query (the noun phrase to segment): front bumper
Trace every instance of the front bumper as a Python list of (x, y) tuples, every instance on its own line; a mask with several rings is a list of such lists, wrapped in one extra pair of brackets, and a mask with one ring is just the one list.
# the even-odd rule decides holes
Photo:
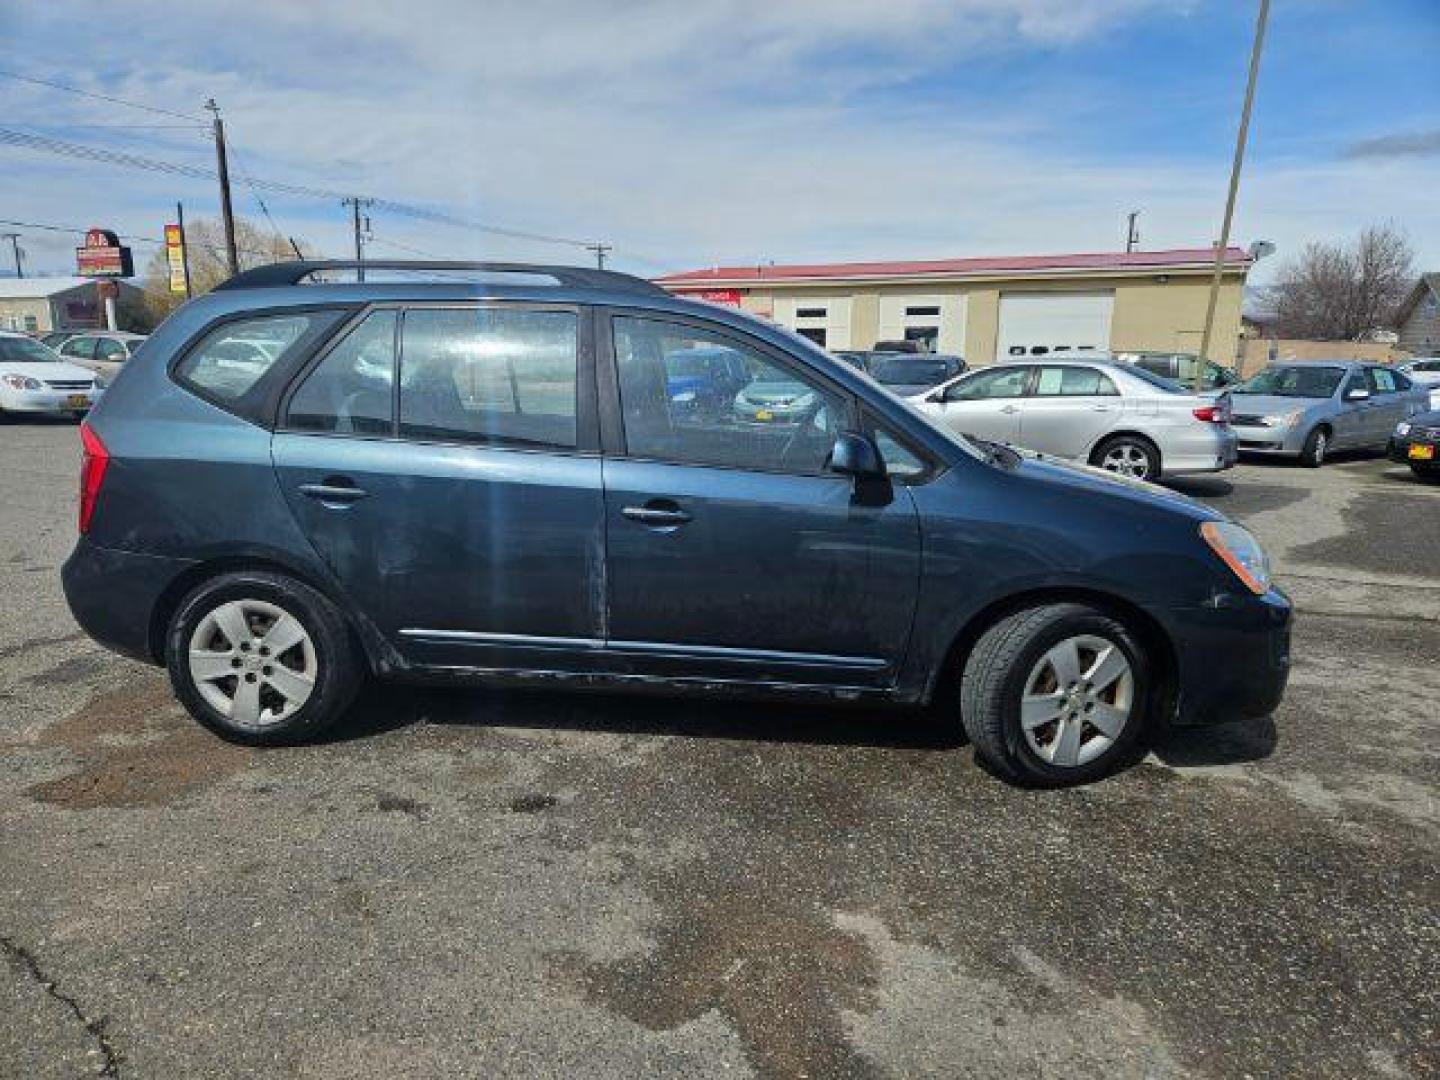
[(1266, 426), (1244, 425), (1233, 428), (1239, 440), (1239, 451), (1248, 454), (1267, 454), (1279, 456), (1299, 456), (1304, 446), (1304, 432), (1297, 426)]
[(0, 395), (0, 409), (9, 412), (44, 414), (75, 413), (89, 410), (98, 400), (99, 391), (69, 391), (48, 389), (35, 391), (6, 388), (5, 392)]
[(1170, 612), (1169, 627), (1176, 650), (1179, 699), (1175, 722), (1180, 725), (1199, 725), (1269, 715), (1282, 701), (1290, 670), (1291, 602), (1280, 590), (1273, 588), (1264, 595), (1225, 593), (1210, 605)]
[(82, 536), (61, 570), (62, 587), (73, 618), (90, 637), (114, 651), (148, 663), (161, 662), (152, 637), (153, 619), (168, 590), (193, 563), (187, 560), (151, 556), (101, 547)]

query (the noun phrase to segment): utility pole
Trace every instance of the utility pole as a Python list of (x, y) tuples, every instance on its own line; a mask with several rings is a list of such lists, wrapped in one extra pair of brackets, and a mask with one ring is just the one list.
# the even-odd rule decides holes
[(368, 207), (374, 201), (357, 196), (353, 196), (342, 200), (342, 205), (351, 206), (353, 213), (353, 224), (355, 257), (357, 264), (357, 281), (361, 282), (365, 280), (363, 264), (364, 260), (364, 253), (363, 249), (365, 234), (369, 227), (368, 217), (364, 219), (364, 226), (362, 230), (362, 207)]
[(213, 135), (217, 158), (217, 169), (220, 187), (221, 205), (224, 228), (228, 269), (231, 276), (238, 274), (239, 266), (234, 223), (223, 122), (220, 116), (220, 110), (214, 99), (210, 97), (204, 107), (214, 114)]
[(1136, 226), (1136, 222), (1141, 210), (1133, 210), (1128, 215), (1127, 235), (1126, 244), (1126, 252), (1131, 253), (1135, 250), (1140, 238)]
[(1202, 337), (1199, 362), (1196, 367), (1194, 383), (1197, 394), (1203, 389), (1204, 374), (1222, 276), (1225, 255), (1228, 245), (1240, 174), (1247, 142), (1248, 131), (1269, 9), (1269, 0), (1260, 0), (1248, 72), (1246, 88), (1232, 166), (1220, 240), (1215, 249), (1215, 258)]
[(19, 279), (24, 277), (23, 266), (23, 252), (18, 243), (20, 234), (13, 232), (0, 234), (0, 239), (7, 239), (11, 241), (14, 258), (16, 277)]
[(586, 249), (595, 253), (597, 261), (597, 268), (603, 270), (605, 267), (605, 262), (606, 254), (613, 249), (611, 245), (600, 242), (585, 245)]
[(182, 262), (184, 272), (187, 300), (193, 297), (193, 288), (191, 277), (188, 242), (185, 233), (183, 202), (177, 201), (176, 207), (177, 213), (177, 224), (180, 230)]

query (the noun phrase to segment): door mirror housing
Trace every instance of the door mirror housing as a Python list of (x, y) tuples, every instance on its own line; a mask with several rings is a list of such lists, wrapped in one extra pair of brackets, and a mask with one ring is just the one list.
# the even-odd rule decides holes
[(853, 432), (841, 432), (837, 436), (829, 457), (828, 468), (832, 472), (848, 475), (858, 480), (884, 478), (886, 473), (883, 461), (877, 447), (869, 437)]
[(1344, 400), (1348, 402), (1356, 402), (1368, 400), (1371, 395), (1369, 389), (1359, 388), (1355, 388), (1347, 391), (1344, 395)]

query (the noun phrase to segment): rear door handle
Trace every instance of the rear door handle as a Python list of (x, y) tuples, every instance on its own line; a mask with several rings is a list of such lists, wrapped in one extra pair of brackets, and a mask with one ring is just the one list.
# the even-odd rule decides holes
[(309, 483), (300, 485), (299, 490), (301, 494), (326, 504), (350, 504), (368, 496), (368, 492), (358, 487), (344, 478), (328, 477), (324, 483)]
[(626, 519), (650, 526), (671, 527), (687, 523), (692, 520), (692, 514), (671, 504), (669, 505), (650, 505), (635, 507), (623, 507), (621, 513)]

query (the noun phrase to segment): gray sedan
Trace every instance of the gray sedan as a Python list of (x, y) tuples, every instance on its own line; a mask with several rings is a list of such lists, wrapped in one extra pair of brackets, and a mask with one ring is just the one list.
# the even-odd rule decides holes
[(1383, 449), (1399, 422), (1428, 408), (1429, 397), (1425, 388), (1415, 386), (1405, 374), (1387, 366), (1340, 360), (1298, 362), (1274, 365), (1230, 389), (1234, 414), (1232, 420), (1243, 452), (1292, 457), (1311, 467), (1319, 467), (1329, 452), (1339, 449)]
[(1148, 480), (1184, 473), (1214, 472), (1231, 467), (1237, 458), (1237, 438), (1228, 426), (1229, 402), (1224, 396), (1216, 400), (1194, 395), (1179, 385), (1137, 367), (1103, 360), (1059, 359), (1048, 357), (992, 366), (971, 372), (909, 401), (940, 423), (965, 435), (1082, 461), (1117, 473)]

